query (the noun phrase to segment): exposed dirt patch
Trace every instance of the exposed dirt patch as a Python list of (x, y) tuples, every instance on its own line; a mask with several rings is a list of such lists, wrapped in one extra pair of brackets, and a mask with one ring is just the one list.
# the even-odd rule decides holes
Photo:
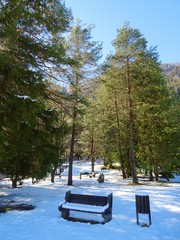
[(0, 213), (7, 213), (5, 212), (15, 210), (22, 211), (32, 210), (36, 207), (35, 206), (28, 204), (12, 204), (14, 205), (8, 204), (10, 205), (6, 205), (0, 206)]
[(19, 199), (16, 199), (16, 195), (14, 194), (8, 194), (1, 192), (0, 195), (0, 213), (6, 213), (6, 212), (14, 210), (23, 211), (33, 210), (36, 207), (34, 206), (25, 200), (25, 199), (20, 201)]

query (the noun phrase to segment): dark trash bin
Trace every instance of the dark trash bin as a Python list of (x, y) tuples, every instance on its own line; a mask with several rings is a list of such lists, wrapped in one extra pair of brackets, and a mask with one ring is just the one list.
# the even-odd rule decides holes
[[(151, 219), (150, 204), (149, 197), (148, 195), (144, 196), (140, 195), (135, 195), (136, 203), (136, 212), (137, 222), (138, 226), (140, 224), (139, 221), (139, 214), (148, 214), (149, 218), (149, 226), (152, 224)], [(143, 224), (143, 226), (147, 226), (146, 225), (148, 226), (147, 224)]]

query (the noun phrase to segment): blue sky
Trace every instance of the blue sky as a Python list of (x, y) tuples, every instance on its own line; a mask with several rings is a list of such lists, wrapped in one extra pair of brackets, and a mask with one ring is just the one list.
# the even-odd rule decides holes
[(96, 25), (92, 32), (93, 40), (103, 42), (103, 60), (113, 49), (111, 42), (117, 37), (117, 29), (121, 28), (127, 20), (132, 28), (138, 28), (148, 42), (148, 47), (153, 46), (157, 46), (157, 51), (159, 55), (159, 60), (163, 63), (180, 63), (180, 0), (65, 0), (65, 4), (68, 8), (71, 7), (74, 18), (82, 20), (82, 22), (88, 25), (92, 24)]

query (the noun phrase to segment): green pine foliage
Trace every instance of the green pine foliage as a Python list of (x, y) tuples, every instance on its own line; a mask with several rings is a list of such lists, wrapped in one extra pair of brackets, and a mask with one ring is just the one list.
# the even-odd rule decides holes
[(179, 142), (177, 137), (179, 133), (178, 120), (179, 118), (178, 101), (177, 97), (172, 95), (167, 85), (167, 81), (163, 75), (161, 67), (158, 61), (156, 49), (154, 48), (147, 49), (147, 42), (143, 37), (139, 30), (133, 29), (126, 23), (118, 32), (118, 36), (114, 42), (115, 50), (115, 54), (109, 57), (106, 62), (105, 69), (97, 96), (97, 100), (100, 108), (97, 114), (101, 114), (101, 122), (99, 126), (99, 133), (102, 137), (103, 158), (111, 165), (114, 162), (119, 162), (121, 166), (123, 177), (132, 175), (133, 182), (137, 182), (137, 176), (135, 170), (140, 169), (146, 169), (152, 178), (152, 171), (158, 181), (159, 171), (170, 172), (178, 168), (179, 154), (178, 156), (179, 146)]
[(0, 122), (1, 141), (0, 146), (1, 151), (0, 160), (1, 164), (0, 171), (11, 177), (13, 184), (15, 188), (20, 175), (22, 177), (29, 176), (41, 178), (47, 174), (47, 169), (50, 167), (52, 159), (57, 158), (58, 152), (58, 147), (51, 142), (52, 138), (50, 133), (57, 120), (52, 110), (46, 107), (47, 97), (48, 99), (47, 90), (48, 86), (46, 81), (49, 77), (56, 78), (52, 73), (52, 69), (66, 62), (65, 52), (63, 44), (55, 45), (55, 40), (58, 34), (59, 39), (67, 28), (71, 17), (69, 12), (65, 7), (64, 3), (57, 0), (43, 0), (31, 1), (21, 0), (17, 1), (9, 0), (0, 2), (0, 36), (1, 40), (0, 49)]

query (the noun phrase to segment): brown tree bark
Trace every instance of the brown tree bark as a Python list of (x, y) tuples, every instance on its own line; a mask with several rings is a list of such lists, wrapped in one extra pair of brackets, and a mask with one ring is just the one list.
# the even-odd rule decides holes
[(129, 157), (131, 170), (132, 178), (133, 183), (138, 183), (138, 179), (137, 177), (135, 161), (134, 146), (133, 132), (134, 130), (134, 120), (133, 109), (132, 92), (132, 85), (130, 77), (129, 62), (128, 56), (127, 58), (126, 66), (127, 68), (127, 76), (128, 92), (128, 96), (129, 114), (129, 135), (128, 139), (129, 151)]
[(124, 164), (122, 153), (121, 146), (121, 139), (120, 126), (120, 122), (119, 118), (118, 109), (116, 95), (115, 96), (115, 104), (116, 112), (116, 116), (118, 131), (118, 150), (119, 158), (121, 166), (122, 174), (124, 180), (126, 177), (125, 169)]
[(92, 136), (91, 137), (91, 170), (93, 174), (94, 172), (94, 138), (93, 133), (94, 135), (94, 130), (92, 126), (91, 132)]
[(72, 172), (73, 170), (73, 165), (74, 149), (75, 140), (76, 128), (76, 124), (77, 112), (75, 107), (73, 114), (73, 118), (72, 131), (71, 138), (70, 149), (69, 162), (68, 177), (68, 181), (67, 185), (72, 186), (73, 184), (73, 178), (72, 180), (73, 176)]

